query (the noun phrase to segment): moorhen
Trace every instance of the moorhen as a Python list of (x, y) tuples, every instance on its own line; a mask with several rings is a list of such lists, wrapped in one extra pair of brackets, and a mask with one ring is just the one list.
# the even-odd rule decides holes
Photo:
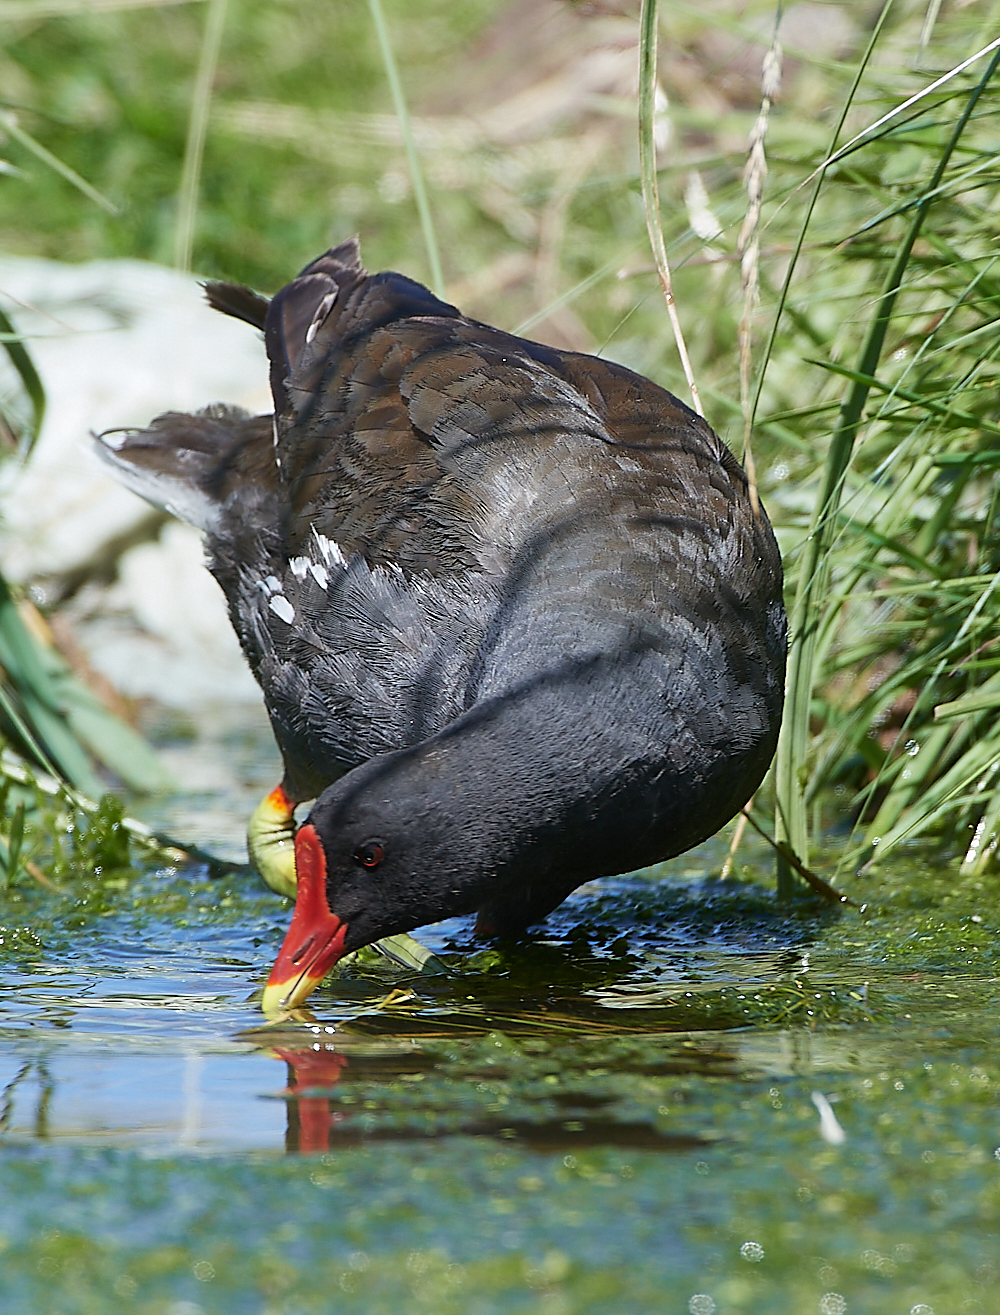
[[(299, 1006), (342, 954), (448, 916), (477, 912), (479, 932), (509, 936), (542, 919), (582, 882), (667, 860), (712, 835), (753, 795), (773, 755), (780, 719), (786, 646), (780, 557), (765, 513), (753, 506), (741, 466), (707, 424), (667, 391), (613, 362), (524, 340), (469, 318), (399, 273), (366, 274), (354, 239), (313, 262), (271, 300), (234, 284), (206, 284), (210, 305), (265, 329), (274, 417), (217, 405), (194, 415), (165, 413), (144, 430), (104, 434), (100, 451), (133, 490), (205, 531), (210, 565), (265, 701), (284, 762), (284, 779), (253, 815), (250, 851), (270, 886), (297, 896), (293, 918), (264, 995), (264, 1008)], [(307, 821), (295, 831), (294, 807), (315, 798)]]

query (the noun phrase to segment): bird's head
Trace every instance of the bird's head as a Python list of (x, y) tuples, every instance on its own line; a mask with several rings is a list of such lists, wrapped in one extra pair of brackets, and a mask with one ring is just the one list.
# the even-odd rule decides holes
[(446, 917), (473, 911), (481, 903), (482, 886), (489, 881), (487, 857), (498, 833), (486, 807), (475, 799), (474, 782), (455, 789), (446, 750), (437, 753), (425, 750), (387, 754), (356, 769), (322, 793), (295, 838), (296, 902), (292, 920), (264, 993), (264, 1012), (299, 1007), (343, 955), (382, 938)]

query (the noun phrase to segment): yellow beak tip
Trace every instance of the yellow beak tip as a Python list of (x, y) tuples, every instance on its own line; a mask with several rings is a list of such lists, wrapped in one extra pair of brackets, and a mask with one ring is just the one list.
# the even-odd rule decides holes
[(322, 981), (322, 977), (310, 977), (306, 975), (279, 983), (270, 983), (265, 987), (261, 1001), (261, 1010), (267, 1015), (285, 1014), (303, 1005), (309, 996)]
[(268, 1015), (284, 1012), (290, 1007), (289, 1000), (295, 982), (287, 982), (285, 983), (269, 984), (265, 987), (261, 1002), (261, 1010)]

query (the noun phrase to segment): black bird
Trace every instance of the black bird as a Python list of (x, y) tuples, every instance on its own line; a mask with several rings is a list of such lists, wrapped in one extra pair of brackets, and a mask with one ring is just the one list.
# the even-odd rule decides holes
[[(612, 362), (527, 341), (472, 320), (399, 273), (366, 274), (354, 239), (314, 261), (270, 301), (234, 284), (206, 284), (211, 305), (265, 329), (275, 416), (215, 406), (195, 415), (165, 414), (144, 430), (102, 436), (101, 451), (131, 488), (205, 530), (210, 565), (266, 702), (286, 773), (250, 823), (251, 851), (269, 885), (297, 896), (293, 919), (265, 994), (265, 1007), (299, 1005), (343, 953), (448, 916), (477, 912), (479, 931), (505, 936), (541, 920), (582, 882), (671, 858), (711, 835), (751, 797), (773, 756), (781, 714), (785, 652), (781, 562), (767, 518), (752, 505), (742, 468), (706, 423), (666, 390)], [(296, 834), (292, 809), (317, 800)]]

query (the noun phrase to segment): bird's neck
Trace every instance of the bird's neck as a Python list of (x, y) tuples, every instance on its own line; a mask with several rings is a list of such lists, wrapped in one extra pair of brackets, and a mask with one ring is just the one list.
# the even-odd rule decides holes
[[(570, 887), (592, 876), (636, 867), (651, 850), (647, 832), (659, 823), (649, 786), (655, 773), (663, 774), (663, 707), (653, 708), (655, 695), (645, 682), (620, 671), (614, 683), (602, 678), (605, 659), (595, 659), (546, 672), (503, 695), (478, 704), (415, 751), (408, 784), (431, 807), (442, 801), (470, 838), (469, 869), (499, 870), (533, 861), (553, 869), (553, 879), (575, 878)], [(635, 715), (645, 703), (647, 715)]]

